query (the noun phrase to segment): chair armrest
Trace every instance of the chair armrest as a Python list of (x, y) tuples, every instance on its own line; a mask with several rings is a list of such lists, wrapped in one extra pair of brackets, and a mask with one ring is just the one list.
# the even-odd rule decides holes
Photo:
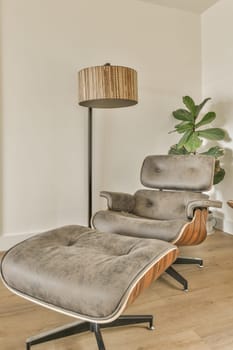
[(108, 209), (118, 211), (132, 212), (132, 211), (134, 208), (135, 204), (135, 200), (134, 196), (130, 194), (117, 192), (113, 192), (101, 191), (100, 194), (100, 196), (106, 198), (107, 200)]
[(196, 208), (206, 208), (211, 207), (220, 208), (222, 207), (222, 203), (221, 201), (213, 200), (196, 200), (194, 201), (190, 201), (187, 205), (186, 211), (187, 213), (187, 217), (189, 218), (193, 218), (193, 215)]

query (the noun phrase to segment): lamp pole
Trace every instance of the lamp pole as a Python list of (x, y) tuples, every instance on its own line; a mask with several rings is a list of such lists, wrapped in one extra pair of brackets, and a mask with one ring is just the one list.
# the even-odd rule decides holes
[(93, 111), (91, 107), (88, 107), (88, 223), (89, 227), (91, 227), (92, 209), (92, 190), (93, 186), (92, 179), (92, 165), (93, 145), (93, 138), (92, 140), (93, 134)]

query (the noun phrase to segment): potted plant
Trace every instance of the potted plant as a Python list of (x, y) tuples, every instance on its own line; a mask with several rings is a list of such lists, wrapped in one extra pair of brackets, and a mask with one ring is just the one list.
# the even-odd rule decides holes
[(216, 113), (211, 111), (201, 116), (200, 113), (205, 105), (211, 98), (207, 98), (197, 106), (190, 96), (186, 96), (182, 99), (186, 109), (182, 108), (174, 111), (172, 114), (175, 119), (179, 120), (179, 123), (175, 125), (175, 130), (168, 133), (176, 132), (181, 135), (182, 135), (178, 143), (172, 146), (169, 151), (169, 154), (195, 154), (197, 153), (205, 155), (209, 155), (215, 157), (215, 165), (214, 184), (216, 184), (223, 180), (226, 171), (221, 167), (219, 159), (224, 154), (224, 150), (220, 147), (218, 145), (210, 147), (207, 151), (202, 152), (198, 152), (201, 147), (203, 143), (203, 139), (214, 141), (224, 140), (225, 135), (225, 131), (220, 128), (205, 127), (216, 119)]

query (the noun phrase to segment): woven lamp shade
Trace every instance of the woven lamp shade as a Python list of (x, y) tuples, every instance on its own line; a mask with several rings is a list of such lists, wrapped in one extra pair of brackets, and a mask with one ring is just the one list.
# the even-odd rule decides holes
[(79, 105), (92, 108), (114, 108), (125, 107), (137, 104), (138, 100), (137, 85), (137, 72), (133, 69), (121, 66), (115, 66), (108, 64), (107, 65), (85, 68), (78, 72), (79, 92)]

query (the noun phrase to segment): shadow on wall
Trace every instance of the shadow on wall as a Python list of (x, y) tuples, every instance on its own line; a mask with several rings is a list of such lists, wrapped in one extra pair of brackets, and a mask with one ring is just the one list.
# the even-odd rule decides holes
[(215, 111), (217, 116), (216, 121), (215, 119), (215, 124), (218, 123), (219, 123), (218, 127), (224, 127), (229, 120), (230, 118), (229, 114), (233, 111), (233, 101), (231, 100), (221, 100), (223, 101), (213, 104), (212, 105), (211, 110)]
[[(228, 208), (226, 203), (229, 199), (233, 199), (233, 188), (232, 184), (233, 170), (233, 151), (231, 147), (226, 147), (221, 142), (221, 146), (224, 148), (225, 152), (224, 156), (221, 160), (222, 167), (225, 169), (226, 174), (224, 180), (216, 186), (216, 191), (220, 194), (221, 198), (220, 198), (223, 202), (223, 210), (217, 214), (218, 228), (224, 229), (224, 220), (227, 220), (227, 216)], [(226, 100), (213, 105), (213, 109), (217, 115), (216, 122), (218, 123), (217, 127), (221, 127), (225, 129), (227, 135), (225, 139), (226, 144), (232, 141), (233, 135), (229, 133), (233, 130), (232, 124), (233, 108), (233, 100)]]
[(217, 228), (221, 230), (225, 230), (224, 223), (224, 219), (225, 221), (229, 221), (226, 214), (226, 210), (229, 211), (227, 204), (227, 201), (233, 198), (232, 173), (233, 175), (233, 153), (232, 149), (228, 148), (225, 148), (225, 153), (224, 157), (222, 161), (222, 165), (226, 172), (226, 174), (224, 180), (216, 186), (216, 192), (220, 194), (221, 198), (219, 198), (223, 203), (223, 207), (221, 211), (217, 211), (216, 217), (217, 219)]
[[(2, 88), (2, 78), (3, 74), (2, 69), (2, 61), (1, 59), (2, 55), (0, 54), (0, 236), (2, 235), (3, 231), (3, 107)], [(0, 25), (0, 53), (2, 52), (2, 28)], [(0, 2), (0, 24), (2, 23), (2, 7), (1, 9), (2, 4)]]

